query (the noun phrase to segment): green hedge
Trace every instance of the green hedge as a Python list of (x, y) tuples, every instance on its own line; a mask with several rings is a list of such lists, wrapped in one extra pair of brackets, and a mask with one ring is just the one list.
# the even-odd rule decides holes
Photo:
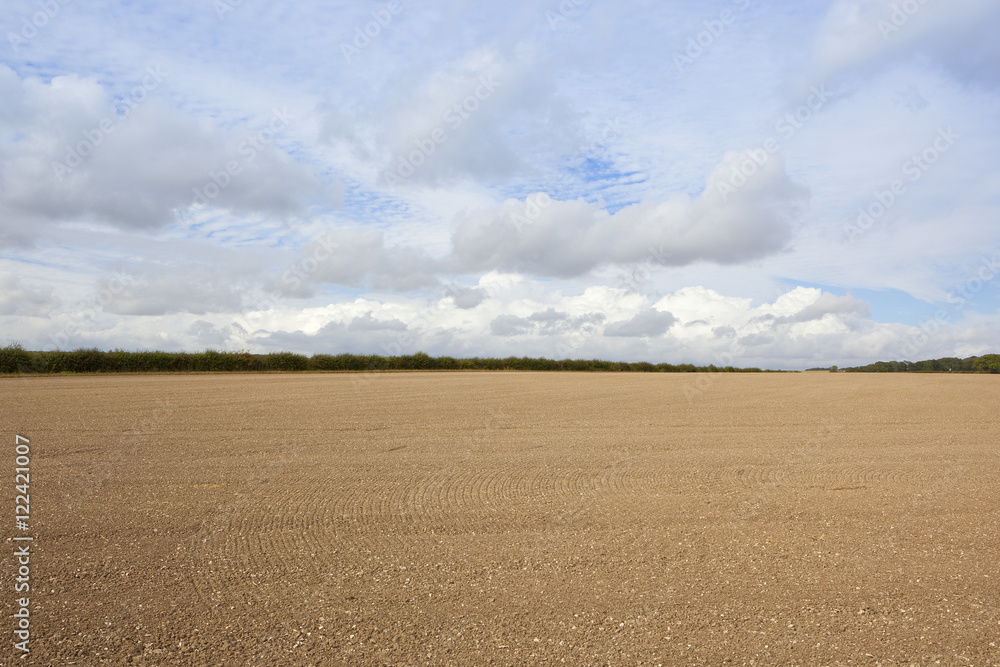
[(24, 351), (20, 344), (13, 344), (0, 349), (0, 373), (9, 373), (30, 372), (31, 368), (31, 356), (28, 352)]
[(262, 354), (208, 350), (198, 353), (150, 351), (127, 351), (118, 349), (107, 352), (92, 348), (63, 351), (28, 352), (16, 343), (0, 349), (0, 373), (119, 373), (174, 372), (334, 371), (443, 370), (482, 370), (616, 372), (761, 372), (758, 368), (738, 369), (731, 366), (724, 367), (620, 362), (597, 360), (555, 360), (525, 357), (491, 358), (476, 358), (433, 357), (421, 352), (411, 355), (387, 357), (377, 355), (317, 354), (310, 357), (289, 352)]

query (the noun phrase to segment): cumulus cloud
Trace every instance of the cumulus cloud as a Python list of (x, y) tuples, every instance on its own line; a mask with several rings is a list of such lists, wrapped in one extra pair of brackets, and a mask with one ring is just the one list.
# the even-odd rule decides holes
[[(679, 266), (705, 260), (725, 264), (736, 264), (773, 254), (785, 248), (792, 238), (794, 222), (805, 206), (807, 192), (788, 179), (779, 155), (767, 156), (762, 166), (746, 153), (730, 153), (709, 178), (705, 192), (695, 201), (682, 196), (661, 204), (635, 204), (612, 214), (586, 201), (554, 201), (542, 195), (509, 201), (493, 209), (462, 216), (454, 233), (450, 255), (438, 259), (415, 247), (387, 246), (382, 231), (359, 228), (333, 230), (304, 248), (295, 267), (269, 286), (284, 296), (311, 296), (313, 285), (324, 283), (411, 291), (438, 285), (441, 273), (512, 271), (540, 276), (575, 277), (609, 263), (631, 263), (650, 260), (666, 265)], [(468, 309), (478, 306), (486, 295), (480, 289), (456, 289), (452, 296), (457, 306)], [(740, 175), (752, 169), (755, 173), (741, 180)]]
[(59, 300), (55, 297), (53, 288), (46, 286), (35, 286), (27, 283), (14, 274), (0, 274), (0, 315), (11, 315), (31, 317), (47, 317), (59, 304)]
[[(816, 288), (796, 287), (772, 300), (755, 305), (750, 299), (726, 296), (699, 286), (671, 292), (652, 306), (645, 297), (613, 288), (593, 287), (578, 295), (562, 295), (552, 291), (535, 294), (543, 300), (495, 289), (490, 299), (474, 310), (459, 309), (448, 296), (431, 303), (415, 298), (381, 302), (367, 298), (305, 312), (285, 310), (267, 314), (256, 332), (239, 341), (243, 347), (270, 349), (291, 346), (306, 352), (337, 348), (363, 352), (402, 353), (422, 350), (432, 354), (511, 355), (689, 362), (704, 364), (803, 368), (818, 365), (868, 363), (879, 358), (898, 358), (917, 328), (902, 325), (874, 323), (867, 315), (867, 304), (852, 297), (839, 297)], [(942, 331), (924, 347), (929, 354), (954, 342), (956, 333)], [(982, 345), (986, 338), (969, 339)]]
[(756, 333), (782, 326), (802, 325), (830, 318), (828, 322), (841, 322), (870, 317), (868, 304), (849, 295), (842, 297), (815, 288), (797, 287), (781, 295), (773, 302), (767, 302), (754, 307), (750, 298), (726, 297), (711, 289), (697, 286), (681, 289), (662, 298), (654, 305), (657, 309), (668, 310), (681, 322), (686, 325), (707, 327), (717, 337), (728, 337), (749, 332)]
[(752, 309), (752, 299), (744, 297), (733, 297), (725, 296), (711, 289), (700, 286), (691, 286), (676, 291), (665, 296), (654, 304), (656, 309), (670, 312), (684, 324), (701, 323), (707, 326), (743, 325)]
[[(709, 177), (703, 194), (694, 201), (683, 195), (659, 204), (639, 203), (610, 214), (586, 201), (553, 201), (540, 194), (523, 201), (509, 200), (499, 207), (461, 217), (453, 236), (453, 264), (469, 272), (496, 269), (523, 272), (541, 276), (575, 277), (606, 263), (624, 263), (653, 260), (666, 265), (679, 266), (701, 261), (734, 264), (764, 257), (784, 249), (792, 239), (794, 222), (806, 204), (808, 193), (788, 178), (781, 157), (730, 153)], [(744, 173), (753, 173), (749, 178), (739, 178)]]
[(695, 356), (723, 361), (727, 358), (760, 359), (776, 358), (795, 359), (794, 365), (809, 365), (809, 354), (842, 366), (844, 362), (883, 355), (898, 356), (907, 326), (876, 324), (870, 320), (868, 304), (851, 296), (839, 297), (816, 288), (797, 287), (768, 302), (754, 306), (751, 299), (727, 297), (704, 287), (690, 287), (667, 295), (655, 304), (657, 308), (670, 310), (684, 326), (673, 328), (670, 335), (687, 349), (698, 350)]
[(868, 304), (851, 296), (840, 297), (823, 291), (819, 298), (792, 315), (786, 315), (776, 318), (775, 322), (779, 324), (784, 323), (806, 322), (820, 319), (828, 315), (839, 316), (851, 316), (870, 317), (870, 310)]
[(773, 335), (762, 333), (754, 333), (743, 336), (739, 340), (739, 344), (745, 347), (754, 348), (771, 344), (776, 340)]
[(195, 342), (199, 349), (226, 349), (230, 332), (226, 327), (217, 327), (211, 323), (205, 320), (197, 320), (189, 326), (186, 333)]
[(436, 187), (464, 180), (495, 182), (533, 171), (535, 166), (523, 158), (528, 153), (555, 156), (568, 152), (579, 142), (579, 115), (561, 95), (550, 68), (539, 66), (527, 56), (509, 56), (485, 47), (466, 53), (425, 73), (402, 68), (384, 89), (390, 99), (380, 99), (377, 108), (350, 107), (329, 102), (323, 106), (322, 137), (346, 148), (357, 158), (378, 165), (378, 182), (395, 187), (413, 184)]
[(162, 266), (145, 269), (140, 275), (129, 276), (127, 280), (105, 279), (101, 281), (101, 293), (110, 296), (102, 302), (104, 312), (121, 315), (147, 316), (181, 312), (202, 315), (212, 312), (231, 312), (241, 309), (243, 301), (240, 286), (233, 284), (231, 277), (215, 274), (201, 267), (188, 267), (192, 271), (180, 278), (175, 271)]
[(450, 290), (452, 299), (456, 307), (465, 310), (472, 309), (481, 304), (488, 294), (484, 288), (474, 287), (476, 288), (453, 288)]
[(711, 331), (713, 335), (717, 338), (721, 339), (725, 339), (732, 338), (736, 336), (736, 332), (735, 328), (728, 326), (720, 326), (712, 329)]
[(646, 297), (606, 287), (595, 287), (573, 296), (542, 290), (529, 297), (513, 289), (496, 291), (475, 310), (459, 309), (448, 296), (429, 303), (426, 299), (397, 297), (383, 301), (369, 297), (313, 308), (295, 308), (279, 303), (262, 312), (241, 314), (176, 312), (115, 320), (104, 314), (92, 323), (58, 311), (49, 318), (5, 317), (3, 331), (8, 340), (53, 340), (52, 333), (68, 332), (57, 344), (65, 348), (96, 344), (129, 348), (291, 350), (305, 353), (338, 352), (405, 354), (422, 350), (430, 354), (460, 356), (544, 356), (559, 358), (597, 358), (782, 368), (864, 364), (874, 360), (980, 354), (990, 351), (1000, 327), (1000, 318), (972, 314), (929, 332), (914, 326), (878, 323), (866, 316), (864, 302), (811, 288), (796, 288), (760, 304), (695, 286), (671, 293), (651, 306)]
[[(795, 221), (807, 204), (808, 192), (788, 178), (780, 154), (730, 152), (711, 174), (699, 199), (681, 196), (660, 204), (639, 203), (610, 214), (595, 204), (581, 200), (555, 201), (541, 193), (475, 213), (461, 215), (452, 238), (451, 254), (437, 260), (418, 248), (386, 245), (382, 231), (358, 228), (334, 230), (305, 247), (296, 267), (270, 286), (284, 296), (310, 296), (314, 284), (326, 283), (410, 291), (437, 285), (440, 273), (521, 272), (537, 276), (576, 277), (606, 264), (651, 261), (677, 267), (699, 261), (738, 264), (782, 251), (792, 239)], [(474, 308), (481, 302), (482, 292), (461, 291), (452, 297), (464, 308)]]
[(533, 312), (527, 317), (522, 317), (510, 314), (499, 315), (490, 322), (490, 330), (493, 335), (502, 336), (510, 336), (526, 334), (549, 336), (564, 334), (575, 334), (580, 332), (593, 333), (596, 325), (604, 321), (607, 317), (602, 313), (584, 313), (578, 316), (572, 317), (566, 313), (557, 311), (553, 308), (549, 308), (544, 311)]
[(994, 27), (1000, 19), (1000, 6), (991, 0), (954, 0), (948, 3), (926, 2), (922, 0), (839, 0), (831, 5), (821, 25), (815, 41), (815, 60), (811, 74), (812, 80), (827, 80), (840, 74), (878, 69), (893, 61), (918, 54), (928, 57), (947, 67), (960, 79), (1000, 83), (1000, 46), (994, 36)]
[(539, 322), (550, 325), (567, 319), (567, 313), (557, 311), (553, 308), (550, 308), (545, 311), (533, 313), (528, 319), (534, 322)]
[(316, 331), (306, 332), (300, 329), (282, 328), (259, 332), (249, 339), (249, 346), (270, 350), (286, 350), (305, 354), (352, 352), (350, 353), (383, 354), (391, 353), (391, 346), (398, 334), (389, 330), (350, 331), (349, 323), (333, 321), (325, 324)]
[(302, 257), (277, 280), (271, 282), (269, 288), (284, 296), (311, 296), (314, 285), (323, 283), (406, 291), (438, 285), (437, 262), (421, 249), (403, 246), (387, 246), (382, 231), (353, 228), (333, 230), (303, 248)]
[(361, 317), (353, 319), (346, 329), (351, 332), (392, 331), (406, 331), (407, 325), (399, 319), (394, 318), (386, 320), (375, 319), (370, 311)]
[(512, 336), (527, 332), (532, 328), (532, 324), (528, 319), (508, 314), (497, 316), (490, 324), (490, 330), (493, 335), (498, 336)]
[(651, 309), (639, 313), (629, 320), (622, 322), (609, 323), (605, 328), (604, 336), (621, 337), (660, 336), (667, 332), (677, 319), (670, 313)]
[(169, 74), (152, 65), (142, 75), (142, 100), (116, 104), (97, 80), (70, 75), (54, 77), (48, 84), (37, 79), (21, 79), (14, 71), (0, 64), (0, 94), (6, 101), (0, 117), (4, 126), (0, 133), (0, 220), (11, 241), (28, 242), (44, 224), (85, 221), (104, 223), (128, 230), (145, 230), (161, 227), (175, 220), (178, 213), (206, 204), (242, 213), (262, 212), (276, 216), (300, 215), (311, 198), (320, 196), (319, 186), (309, 171), (278, 148), (274, 139), (296, 119), (283, 109), (248, 123), (244, 131), (224, 131), (207, 120), (194, 118), (168, 108), (156, 99), (157, 87), (169, 80)]

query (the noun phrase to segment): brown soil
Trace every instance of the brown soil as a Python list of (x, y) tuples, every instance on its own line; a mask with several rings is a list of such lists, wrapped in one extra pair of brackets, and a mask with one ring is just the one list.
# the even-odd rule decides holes
[(0, 381), (7, 455), (0, 463), (12, 537), (14, 435), (31, 438), (33, 526), (31, 654), (24, 660), (13, 659), (13, 541), (0, 554), (4, 615), (0, 664), (187, 664), (198, 665), (477, 664), (988, 665), (1000, 663), (1000, 470), (998, 378), (989, 376), (801, 374), (717, 375), (472, 373), (13, 377)]

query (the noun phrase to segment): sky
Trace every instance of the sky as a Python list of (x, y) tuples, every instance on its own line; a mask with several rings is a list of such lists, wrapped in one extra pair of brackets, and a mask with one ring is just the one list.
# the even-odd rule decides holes
[(832, 2), (524, 0), (492, 4), (460, 0), (270, 3), (257, 0), (120, 1), (5, 0), (0, 18), (0, 345), (18, 342), (28, 349), (225, 350), (472, 356), (539, 356), (800, 369), (1000, 352), (1000, 43), (1000, 3), (995, 0), (836, 0)]

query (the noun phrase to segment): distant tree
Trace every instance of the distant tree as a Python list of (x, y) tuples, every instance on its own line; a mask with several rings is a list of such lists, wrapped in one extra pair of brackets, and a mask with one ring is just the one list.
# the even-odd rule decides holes
[(834, 365), (829, 368), (830, 372), (836, 373), (837, 371), (838, 373), (838, 366)]
[(996, 354), (989, 354), (977, 358), (973, 363), (973, 369), (977, 372), (996, 373), (1000, 373), (1000, 355)]

